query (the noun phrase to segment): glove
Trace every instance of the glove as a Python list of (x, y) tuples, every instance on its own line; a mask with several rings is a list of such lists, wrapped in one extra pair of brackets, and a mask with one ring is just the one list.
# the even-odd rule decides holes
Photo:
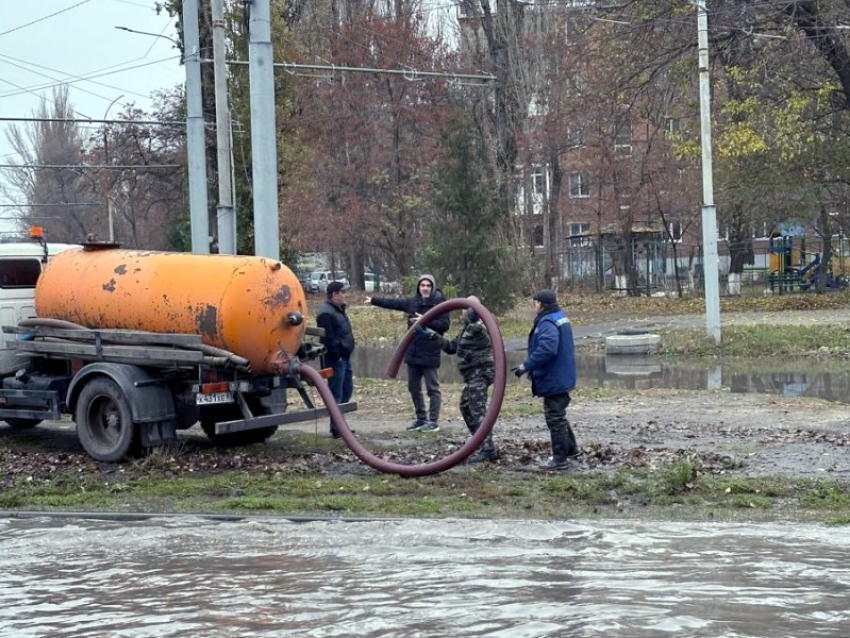
[(436, 340), (440, 338), (439, 334), (430, 328), (426, 328), (418, 324), (415, 329), (416, 333), (426, 339), (431, 340)]
[(521, 378), (523, 375), (527, 373), (527, 369), (525, 368), (524, 364), (520, 364), (520, 365), (512, 369), (512, 370), (517, 378)]
[(469, 323), (473, 323), (477, 322), (479, 318), (478, 317), (473, 308), (469, 307), (471, 308), (467, 308), (467, 319)]

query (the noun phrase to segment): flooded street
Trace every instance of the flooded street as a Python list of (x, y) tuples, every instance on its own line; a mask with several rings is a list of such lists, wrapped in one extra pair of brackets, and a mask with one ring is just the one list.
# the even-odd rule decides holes
[(186, 518), (123, 522), (39, 518), (26, 520), (0, 520), (0, 636), (135, 637), (385, 636), (402, 637), (483, 636), (521, 638), (552, 636), (705, 637), (847, 636), (850, 631), (850, 533), (847, 529), (783, 523), (751, 525), (716, 523), (490, 521), (292, 522), (265, 519), (225, 522)]
[[(850, 363), (833, 364), (827, 371), (818, 360), (780, 361), (763, 361), (756, 371), (751, 370), (752, 363), (748, 361), (711, 365), (704, 362), (666, 361), (660, 357), (617, 355), (577, 354), (578, 388), (656, 389), (660, 388), (684, 390), (715, 390), (726, 388), (735, 393), (752, 393), (810, 397), (845, 403), (850, 402)], [(386, 378), (386, 371), (394, 351), (389, 348), (358, 348), (353, 355), (354, 375), (367, 378)], [(439, 378), (445, 382), (462, 382), (461, 378), (453, 361), (444, 356)], [(510, 368), (524, 362), (525, 352), (509, 351), (507, 359)], [(402, 365), (398, 378), (404, 380), (406, 367)], [(508, 375), (508, 383), (519, 383), (512, 375)]]

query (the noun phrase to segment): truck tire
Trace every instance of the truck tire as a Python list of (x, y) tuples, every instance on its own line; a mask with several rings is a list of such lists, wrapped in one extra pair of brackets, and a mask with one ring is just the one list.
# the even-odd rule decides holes
[(29, 429), (34, 427), (42, 423), (42, 419), (28, 419), (14, 418), (10, 417), (3, 420), (13, 429)]
[(80, 391), (75, 413), (75, 418), (79, 440), (88, 454), (97, 460), (109, 462), (116, 462), (127, 456), (134, 444), (135, 428), (129, 403), (121, 389), (113, 380), (102, 377), (98, 377), (89, 381)]

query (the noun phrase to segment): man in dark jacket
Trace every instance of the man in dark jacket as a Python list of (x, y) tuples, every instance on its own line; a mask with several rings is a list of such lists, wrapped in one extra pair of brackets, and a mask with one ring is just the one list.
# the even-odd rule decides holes
[[(407, 366), (408, 386), (416, 413), (416, 420), (406, 429), (424, 432), (434, 432), (440, 429), (438, 424), (441, 406), (441, 395), (438, 375), (438, 371), (441, 361), (441, 344), (418, 333), (404, 356)], [(367, 297), (366, 302), (378, 307), (402, 311), (407, 314), (407, 322), (408, 328), (422, 315), (436, 305), (445, 301), (442, 291), (437, 289), (434, 277), (427, 274), (422, 274), (417, 284), (417, 295), (411, 298), (393, 298)], [(428, 327), (441, 336), (450, 328), (450, 318), (447, 312), (430, 321)], [(429, 408), (427, 412), (421, 390), (421, 383), (424, 378), (429, 399)]]
[[(329, 386), (334, 397), (338, 404), (346, 403), (351, 399), (353, 392), (353, 374), (350, 359), (355, 347), (355, 342), (349, 319), (346, 313), (345, 292), (346, 286), (342, 282), (334, 281), (327, 285), (327, 299), (321, 306), (317, 314), (317, 325), (326, 332), (321, 341), (325, 347), (324, 367), (333, 368), (333, 375), (329, 381)], [(335, 424), (331, 422), (330, 431), (333, 438), (339, 438), (339, 433)]]
[(579, 449), (572, 429), (566, 417), (566, 409), (570, 402), (569, 392), (574, 389), (576, 382), (576, 370), (573, 335), (570, 321), (558, 305), (555, 293), (548, 289), (542, 289), (534, 295), (537, 313), (528, 341), (528, 353), (526, 361), (514, 370), (517, 377), (530, 372), (533, 395), (544, 397), (544, 413), (552, 444), (552, 459), (541, 467), (548, 470), (561, 470), (569, 467), (569, 458), (579, 454)]

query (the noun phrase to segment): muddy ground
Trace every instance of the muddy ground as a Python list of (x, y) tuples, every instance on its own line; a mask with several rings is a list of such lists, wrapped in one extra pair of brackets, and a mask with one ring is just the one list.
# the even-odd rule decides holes
[[(612, 392), (609, 396), (578, 396), (567, 412), (583, 450), (571, 469), (573, 473), (613, 472), (620, 468), (657, 467), (679, 459), (691, 459), (705, 473), (747, 477), (770, 476), (847, 479), (850, 475), (850, 406), (812, 399), (702, 391), (645, 390)], [(330, 440), (325, 419), (286, 427), (266, 443), (228, 449), (213, 447), (197, 426), (181, 433), (181, 447), (122, 464), (97, 463), (86, 456), (77, 440), (72, 421), (51, 422), (24, 432), (0, 424), (0, 487), (24, 476), (40, 477), (68, 469), (87, 474), (109, 473), (129, 476), (156, 468), (167, 475), (288, 466), (340, 476), (371, 472), (339, 441)], [(406, 396), (397, 396), (381, 411), (364, 409), (350, 415), (350, 423), (364, 444), (395, 462), (422, 463), (446, 455), (463, 443), (466, 436), (453, 393), (449, 388), (441, 431), (433, 434), (406, 433)], [(495, 435), (502, 455), (496, 466), (501, 472), (535, 473), (537, 464), (548, 456), (549, 444), (540, 401), (513, 397), (506, 406), (507, 415), (498, 422)], [(451, 470), (455, 472), (474, 471), (467, 465)]]

